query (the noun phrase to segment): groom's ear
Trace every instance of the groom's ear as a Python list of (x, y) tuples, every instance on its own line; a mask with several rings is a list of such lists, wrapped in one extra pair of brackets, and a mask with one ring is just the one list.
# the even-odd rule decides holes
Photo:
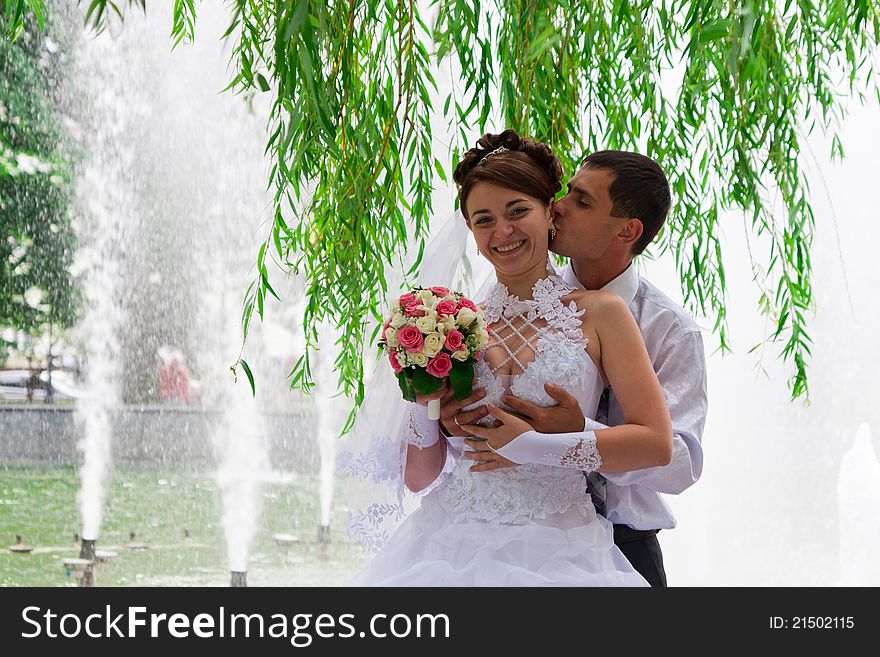
[(644, 227), (642, 221), (636, 218), (630, 218), (625, 220), (617, 235), (618, 240), (623, 244), (631, 248), (636, 244), (641, 237), (644, 231)]

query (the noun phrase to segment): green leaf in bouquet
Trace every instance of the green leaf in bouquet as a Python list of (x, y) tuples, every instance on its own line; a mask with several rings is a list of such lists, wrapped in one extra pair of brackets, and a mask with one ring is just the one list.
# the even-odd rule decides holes
[(442, 380), (434, 377), (421, 367), (417, 367), (411, 370), (412, 376), (411, 381), (413, 387), (418, 394), (432, 394), (440, 390), (442, 384)]
[(454, 361), (450, 374), (450, 384), (452, 388), (455, 401), (462, 401), (471, 395), (473, 390), (474, 370), (474, 361), (470, 359), (464, 362)]
[(416, 399), (416, 394), (407, 372), (404, 370), (396, 374), (403, 397), (407, 401), (414, 402)]

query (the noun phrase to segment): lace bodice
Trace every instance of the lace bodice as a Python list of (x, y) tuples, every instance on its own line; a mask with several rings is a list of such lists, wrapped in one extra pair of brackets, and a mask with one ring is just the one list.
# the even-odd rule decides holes
[[(523, 317), (530, 322), (542, 319), (533, 343), (534, 359), (518, 374), (496, 376), (484, 359), (477, 362), (475, 369), (477, 385), (486, 389), (486, 397), (473, 406), (491, 403), (503, 408), (501, 397), (508, 393), (539, 406), (550, 406), (556, 403), (544, 390), (544, 383), (558, 384), (577, 398), (586, 415), (595, 413), (604, 386), (596, 367), (586, 351), (586, 342), (581, 331), (581, 317), (584, 311), (579, 311), (573, 301), (565, 305), (561, 299), (572, 291), (554, 272), (539, 281), (533, 289), (533, 299), (521, 300), (514, 296), (499, 282), (484, 303), (485, 316), (491, 327), (505, 318)], [(461, 458), (454, 465), (440, 493), (446, 495), (461, 520), (525, 524), (531, 520), (539, 520), (552, 513), (560, 513), (576, 505), (591, 515), (593, 507), (586, 492), (583, 473), (576, 469), (529, 464), (487, 472), (470, 472), (473, 461)], [(451, 437), (449, 441), (454, 450), (465, 449), (462, 438)], [(494, 420), (490, 416), (482, 419), (488, 424)]]

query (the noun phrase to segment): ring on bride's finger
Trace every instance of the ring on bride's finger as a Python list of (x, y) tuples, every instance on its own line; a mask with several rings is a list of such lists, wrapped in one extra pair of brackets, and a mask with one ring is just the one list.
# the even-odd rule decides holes
[(458, 418), (458, 414), (456, 414), (453, 416), (454, 422), (455, 424), (460, 427), (462, 426), (459, 421)]

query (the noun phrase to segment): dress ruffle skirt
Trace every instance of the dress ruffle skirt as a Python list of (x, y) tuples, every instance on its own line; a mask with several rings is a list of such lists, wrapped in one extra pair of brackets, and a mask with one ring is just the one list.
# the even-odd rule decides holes
[(441, 486), (422, 498), (420, 508), (408, 517), (369, 564), (347, 584), (354, 586), (528, 587), (533, 586), (621, 587), (648, 586), (647, 582), (636, 572), (613, 542), (612, 526), (605, 518), (596, 515), (592, 508), (574, 506), (563, 512), (524, 524), (503, 524), (491, 522), (456, 521), (458, 515), (447, 497), (445, 487)]

